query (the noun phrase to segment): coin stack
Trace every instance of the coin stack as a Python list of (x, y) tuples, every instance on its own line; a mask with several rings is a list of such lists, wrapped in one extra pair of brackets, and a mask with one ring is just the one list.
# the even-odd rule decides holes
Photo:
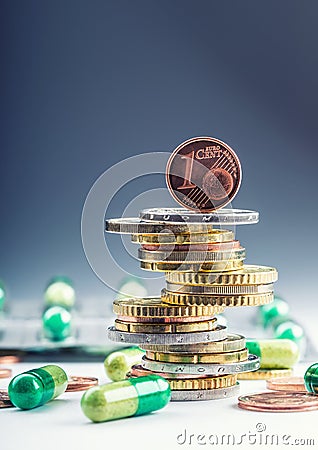
[(241, 169), (238, 159), (232, 149), (224, 143), (213, 138), (195, 138), (180, 145), (174, 152), (168, 162), (166, 175), (168, 187), (173, 196), (185, 208), (151, 209), (141, 211), (138, 218), (111, 219), (106, 221), (106, 231), (131, 234), (133, 242), (141, 244), (137, 255), (142, 269), (165, 273), (166, 285), (159, 298), (127, 298), (115, 300), (114, 311), (117, 315), (115, 326), (109, 328), (109, 338), (114, 341), (137, 344), (146, 351), (141, 364), (133, 367), (128, 376), (140, 376), (152, 373), (159, 374), (170, 382), (173, 400), (204, 400), (228, 397), (238, 394), (237, 374), (257, 370), (260, 365), (259, 357), (248, 353), (243, 336), (227, 333), (227, 328), (218, 324), (215, 315), (223, 311), (225, 307), (263, 305), (273, 301), (273, 284), (277, 279), (277, 270), (269, 267), (244, 265), (245, 251), (228, 226), (258, 223), (258, 213), (254, 211), (223, 208), (239, 190)]
[[(259, 358), (248, 354), (243, 336), (227, 334), (226, 327), (218, 325), (215, 315), (221, 313), (226, 307), (239, 306), (254, 306), (268, 303), (273, 300), (273, 284), (277, 279), (277, 272), (274, 268), (248, 265), (243, 265), (245, 252), (230, 230), (212, 228), (217, 224), (255, 223), (258, 219), (257, 212), (224, 209), (204, 217), (178, 209), (170, 210), (141, 210), (141, 219), (111, 219), (106, 222), (107, 232), (131, 233), (132, 242), (140, 243), (139, 254), (140, 264), (143, 269), (166, 272), (166, 287), (159, 298), (127, 298), (114, 300), (115, 326), (109, 329), (109, 338), (119, 342), (137, 344), (146, 351), (141, 365), (132, 368), (129, 376), (139, 376), (151, 373), (160, 374), (170, 382), (173, 400), (192, 400), (221, 398), (238, 394), (237, 374), (257, 370), (259, 366)], [(184, 223), (185, 214), (196, 222)]]

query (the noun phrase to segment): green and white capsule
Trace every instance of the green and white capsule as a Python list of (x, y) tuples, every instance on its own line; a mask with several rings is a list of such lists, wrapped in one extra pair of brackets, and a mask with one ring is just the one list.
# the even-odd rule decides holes
[(134, 346), (120, 351), (116, 351), (108, 355), (104, 361), (104, 365), (105, 371), (108, 377), (113, 381), (118, 381), (126, 379), (126, 375), (130, 370), (133, 365), (137, 365), (141, 363), (142, 359), (146, 352), (138, 347)]
[(299, 358), (299, 349), (296, 343), (288, 339), (264, 339), (260, 340), (252, 339), (246, 339), (246, 346), (250, 353), (257, 355), (260, 359), (260, 369), (288, 369), (293, 367)]
[(49, 365), (34, 369), (20, 374), (14, 377), (11, 381), (8, 388), (8, 392), (11, 402), (17, 407), (23, 409), (31, 409), (42, 405), (55, 398), (65, 392), (68, 382), (67, 376), (63, 369), (55, 365)]
[(85, 392), (81, 401), (81, 407), (85, 415), (94, 422), (103, 422), (128, 417), (146, 414), (160, 409), (167, 405), (171, 397), (170, 385), (166, 379), (156, 375), (143, 376), (145, 377), (132, 378), (125, 380), (94, 387)]

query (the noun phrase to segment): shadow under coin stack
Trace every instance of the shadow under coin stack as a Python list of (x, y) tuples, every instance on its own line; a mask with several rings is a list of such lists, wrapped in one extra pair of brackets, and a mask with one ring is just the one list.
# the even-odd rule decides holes
[(244, 265), (245, 251), (228, 228), (233, 225), (258, 223), (258, 213), (253, 211), (220, 208), (226, 205), (235, 196), (240, 184), (240, 166), (237, 156), (227, 144), (213, 138), (195, 138), (180, 145), (169, 158), (166, 172), (168, 188), (175, 199), (183, 206), (192, 210), (181, 208), (142, 210), (139, 218), (110, 219), (106, 221), (106, 232), (131, 234), (133, 242), (140, 244), (138, 255), (142, 269), (166, 273), (166, 287), (158, 298), (128, 298), (114, 300), (114, 311), (117, 315), (114, 327), (110, 327), (108, 335), (111, 340), (128, 344), (136, 344), (146, 351), (141, 364), (133, 367), (128, 376), (141, 376), (154, 373), (167, 379), (171, 385), (172, 400), (203, 400), (223, 398), (238, 394), (237, 374), (257, 370), (260, 365), (259, 357), (247, 352), (244, 336), (228, 334), (226, 327), (218, 325), (215, 315), (222, 312), (225, 307), (263, 305), (273, 301), (273, 284), (277, 279), (277, 271), (273, 268), (258, 266)]
[[(114, 341), (138, 345), (146, 351), (141, 365), (132, 368), (129, 376), (140, 376), (152, 373), (160, 374), (170, 382), (173, 400), (201, 400), (229, 397), (238, 393), (237, 374), (259, 369), (259, 358), (248, 354), (243, 336), (227, 334), (226, 327), (218, 325), (215, 315), (224, 311), (225, 307), (262, 305), (273, 301), (273, 284), (277, 279), (277, 271), (273, 268), (243, 264), (245, 252), (230, 230), (212, 228), (217, 224), (228, 224), (257, 223), (258, 213), (251, 211), (223, 209), (205, 216), (205, 222), (198, 222), (204, 216), (179, 210), (155, 210), (141, 211), (141, 219), (111, 219), (106, 222), (106, 231), (132, 234), (132, 241), (140, 244), (139, 255), (141, 267), (149, 270), (166, 272), (167, 285), (160, 298), (127, 298), (114, 300), (114, 311), (117, 316), (114, 327), (109, 328), (109, 338)], [(196, 221), (186, 223), (182, 222), (185, 213)], [(172, 222), (166, 219), (172, 217)]]

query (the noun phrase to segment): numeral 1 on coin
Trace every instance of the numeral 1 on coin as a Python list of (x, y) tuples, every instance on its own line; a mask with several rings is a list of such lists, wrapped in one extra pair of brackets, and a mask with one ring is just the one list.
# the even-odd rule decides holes
[(190, 180), (192, 172), (194, 155), (194, 151), (193, 151), (189, 153), (181, 156), (181, 159), (185, 159), (186, 161), (185, 174), (183, 184), (176, 189), (180, 190), (178, 189), (184, 189), (196, 187), (196, 185), (192, 184)]

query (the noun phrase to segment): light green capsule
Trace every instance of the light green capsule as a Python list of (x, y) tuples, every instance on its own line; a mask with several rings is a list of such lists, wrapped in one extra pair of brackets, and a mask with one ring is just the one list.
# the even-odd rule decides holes
[(104, 366), (107, 376), (113, 381), (117, 381), (125, 379), (127, 374), (130, 370), (133, 365), (140, 364), (143, 356), (146, 353), (138, 347), (129, 348), (114, 352), (107, 356), (104, 362)]
[(61, 306), (69, 309), (73, 307), (75, 302), (75, 291), (73, 287), (68, 283), (62, 280), (58, 280), (50, 284), (45, 291), (44, 296), (45, 302), (47, 306)]
[(81, 401), (81, 407), (85, 415), (94, 422), (102, 422), (127, 417), (144, 414), (161, 409), (170, 401), (171, 395), (170, 386), (167, 380), (157, 375), (151, 375), (143, 377), (133, 378), (104, 385), (94, 387), (85, 392)]
[(246, 346), (250, 353), (260, 357), (260, 369), (288, 369), (293, 367), (299, 358), (299, 350), (297, 344), (289, 339), (263, 339), (259, 340), (253, 339), (246, 339)]

